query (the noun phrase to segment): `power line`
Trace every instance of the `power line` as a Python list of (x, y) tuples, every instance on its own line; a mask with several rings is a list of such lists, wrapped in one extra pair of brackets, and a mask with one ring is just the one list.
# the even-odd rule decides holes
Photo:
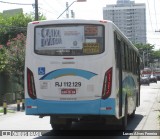
[(157, 21), (157, 17), (155, 4), (155, 0), (154, 1), (154, 8), (155, 14), (156, 24), (157, 30), (158, 28)]
[(43, 8), (39, 7), (38, 8), (43, 10), (49, 13), (54, 14), (56, 14), (52, 12)]
[(147, 1), (147, 2), (149, 14), (151, 24), (152, 30), (154, 30), (153, 27), (152, 23), (150, 10), (149, 5), (149, 4), (148, 0)]
[[(48, 3), (46, 0), (43, 0), (44, 2), (47, 6), (48, 7), (58, 14), (59, 12), (56, 10), (49, 4)], [(51, 13), (54, 13), (50, 11), (48, 11)], [(47, 10), (46, 9), (46, 11), (47, 11)]]
[(0, 1), (0, 3), (10, 4), (21, 5), (34, 5), (32, 4), (22, 3), (18, 3), (8, 2)]

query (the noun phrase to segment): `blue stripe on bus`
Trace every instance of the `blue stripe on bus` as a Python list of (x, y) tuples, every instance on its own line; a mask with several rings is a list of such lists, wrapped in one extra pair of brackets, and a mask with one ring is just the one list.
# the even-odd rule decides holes
[(95, 73), (88, 71), (79, 69), (69, 68), (63, 68), (65, 69), (60, 69), (52, 71), (48, 73), (39, 79), (42, 80), (50, 80), (64, 76), (78, 76), (88, 79), (88, 80), (94, 76), (98, 74), (95, 74)]
[(28, 108), (31, 106), (37, 107), (37, 99), (34, 100), (29, 98), (26, 98), (25, 101), (25, 108), (26, 106), (25, 110), (27, 111), (25, 111), (27, 115), (31, 115), (38, 114), (37, 108)]
[[(99, 115), (115, 115), (115, 99), (111, 98), (109, 98), (105, 100), (99, 99), (95, 100), (71, 101), (64, 101), (46, 100), (38, 99), (34, 100), (29, 98), (26, 98), (26, 113), (28, 115), (32, 115), (49, 114), (82, 114)], [(29, 106), (33, 106), (31, 105), (35, 106), (32, 108), (27, 108)], [(104, 108), (109, 108), (107, 107), (113, 108), (107, 110)], [(37, 107), (37, 108), (34, 107), (38, 106)]]

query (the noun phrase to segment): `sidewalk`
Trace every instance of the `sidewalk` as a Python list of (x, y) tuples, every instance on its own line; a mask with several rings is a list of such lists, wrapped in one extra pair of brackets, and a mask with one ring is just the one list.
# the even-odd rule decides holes
[[(159, 130), (160, 131), (160, 90), (158, 91), (159, 93), (157, 94), (157, 98), (156, 98), (154, 103), (148, 116), (146, 122), (145, 126), (143, 127), (145, 131), (146, 130)], [(160, 139), (160, 137), (158, 138)]]
[[(17, 104), (11, 104), (7, 105), (7, 114), (5, 114), (2, 112), (0, 112), (0, 116), (4, 116), (2, 115), (6, 116), (5, 115), (13, 114), (17, 112), (23, 112), (25, 110), (22, 110), (22, 102), (20, 105), (20, 111), (17, 111)], [(3, 106), (0, 106), (0, 111), (3, 110)]]
[[(157, 96), (154, 103), (153, 104), (148, 115), (145, 115), (147, 116), (143, 118), (144, 122), (145, 123), (141, 125), (143, 125), (141, 128), (142, 130), (147, 131), (150, 133), (154, 132), (154, 131), (159, 134), (160, 134), (160, 88), (157, 94)], [(160, 136), (138, 136), (138, 139), (160, 139)], [(132, 136), (128, 139), (137, 139), (137, 136)]]

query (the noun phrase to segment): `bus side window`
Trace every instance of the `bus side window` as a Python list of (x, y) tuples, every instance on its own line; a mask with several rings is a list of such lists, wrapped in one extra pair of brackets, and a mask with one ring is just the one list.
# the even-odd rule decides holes
[(124, 71), (126, 66), (125, 63), (125, 45), (123, 44), (125, 44), (123, 40), (121, 43), (121, 52), (122, 60), (121, 58), (122, 62), (122, 68)]
[(119, 68), (119, 63), (118, 56), (119, 56), (118, 52), (118, 48), (120, 45), (119, 41), (118, 43), (117, 33), (115, 31), (114, 34), (114, 44), (115, 48), (114, 46), (115, 52), (115, 57), (116, 63), (116, 67)]
[(131, 73), (132, 69), (132, 58), (131, 49), (129, 47), (129, 70)]
[(136, 65), (135, 56), (135, 52), (133, 50), (133, 74), (135, 74), (135, 63)]
[(127, 56), (126, 49), (127, 51), (126, 46), (125, 42), (124, 41), (124, 62), (126, 72), (127, 70)]
[(134, 71), (134, 67), (133, 65), (134, 61), (134, 57), (133, 59), (134, 56), (132, 48), (131, 51), (131, 71), (133, 74)]
[(130, 67), (129, 63), (130, 65), (129, 60), (129, 49), (128, 44), (126, 48), (127, 48), (127, 71), (131, 70), (130, 69)]
[(134, 53), (134, 73), (137, 74), (136, 72), (137, 64), (137, 60), (136, 59), (137, 55), (138, 54)]

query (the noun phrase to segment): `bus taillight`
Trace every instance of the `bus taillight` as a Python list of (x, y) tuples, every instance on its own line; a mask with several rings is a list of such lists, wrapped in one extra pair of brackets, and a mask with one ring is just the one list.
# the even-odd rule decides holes
[(103, 84), (102, 98), (102, 99), (106, 99), (107, 98), (111, 95), (112, 81), (112, 68), (110, 68), (110, 69), (106, 71)]
[(32, 99), (36, 99), (36, 94), (35, 85), (34, 78), (33, 74), (31, 70), (27, 68), (27, 86), (28, 94)]

